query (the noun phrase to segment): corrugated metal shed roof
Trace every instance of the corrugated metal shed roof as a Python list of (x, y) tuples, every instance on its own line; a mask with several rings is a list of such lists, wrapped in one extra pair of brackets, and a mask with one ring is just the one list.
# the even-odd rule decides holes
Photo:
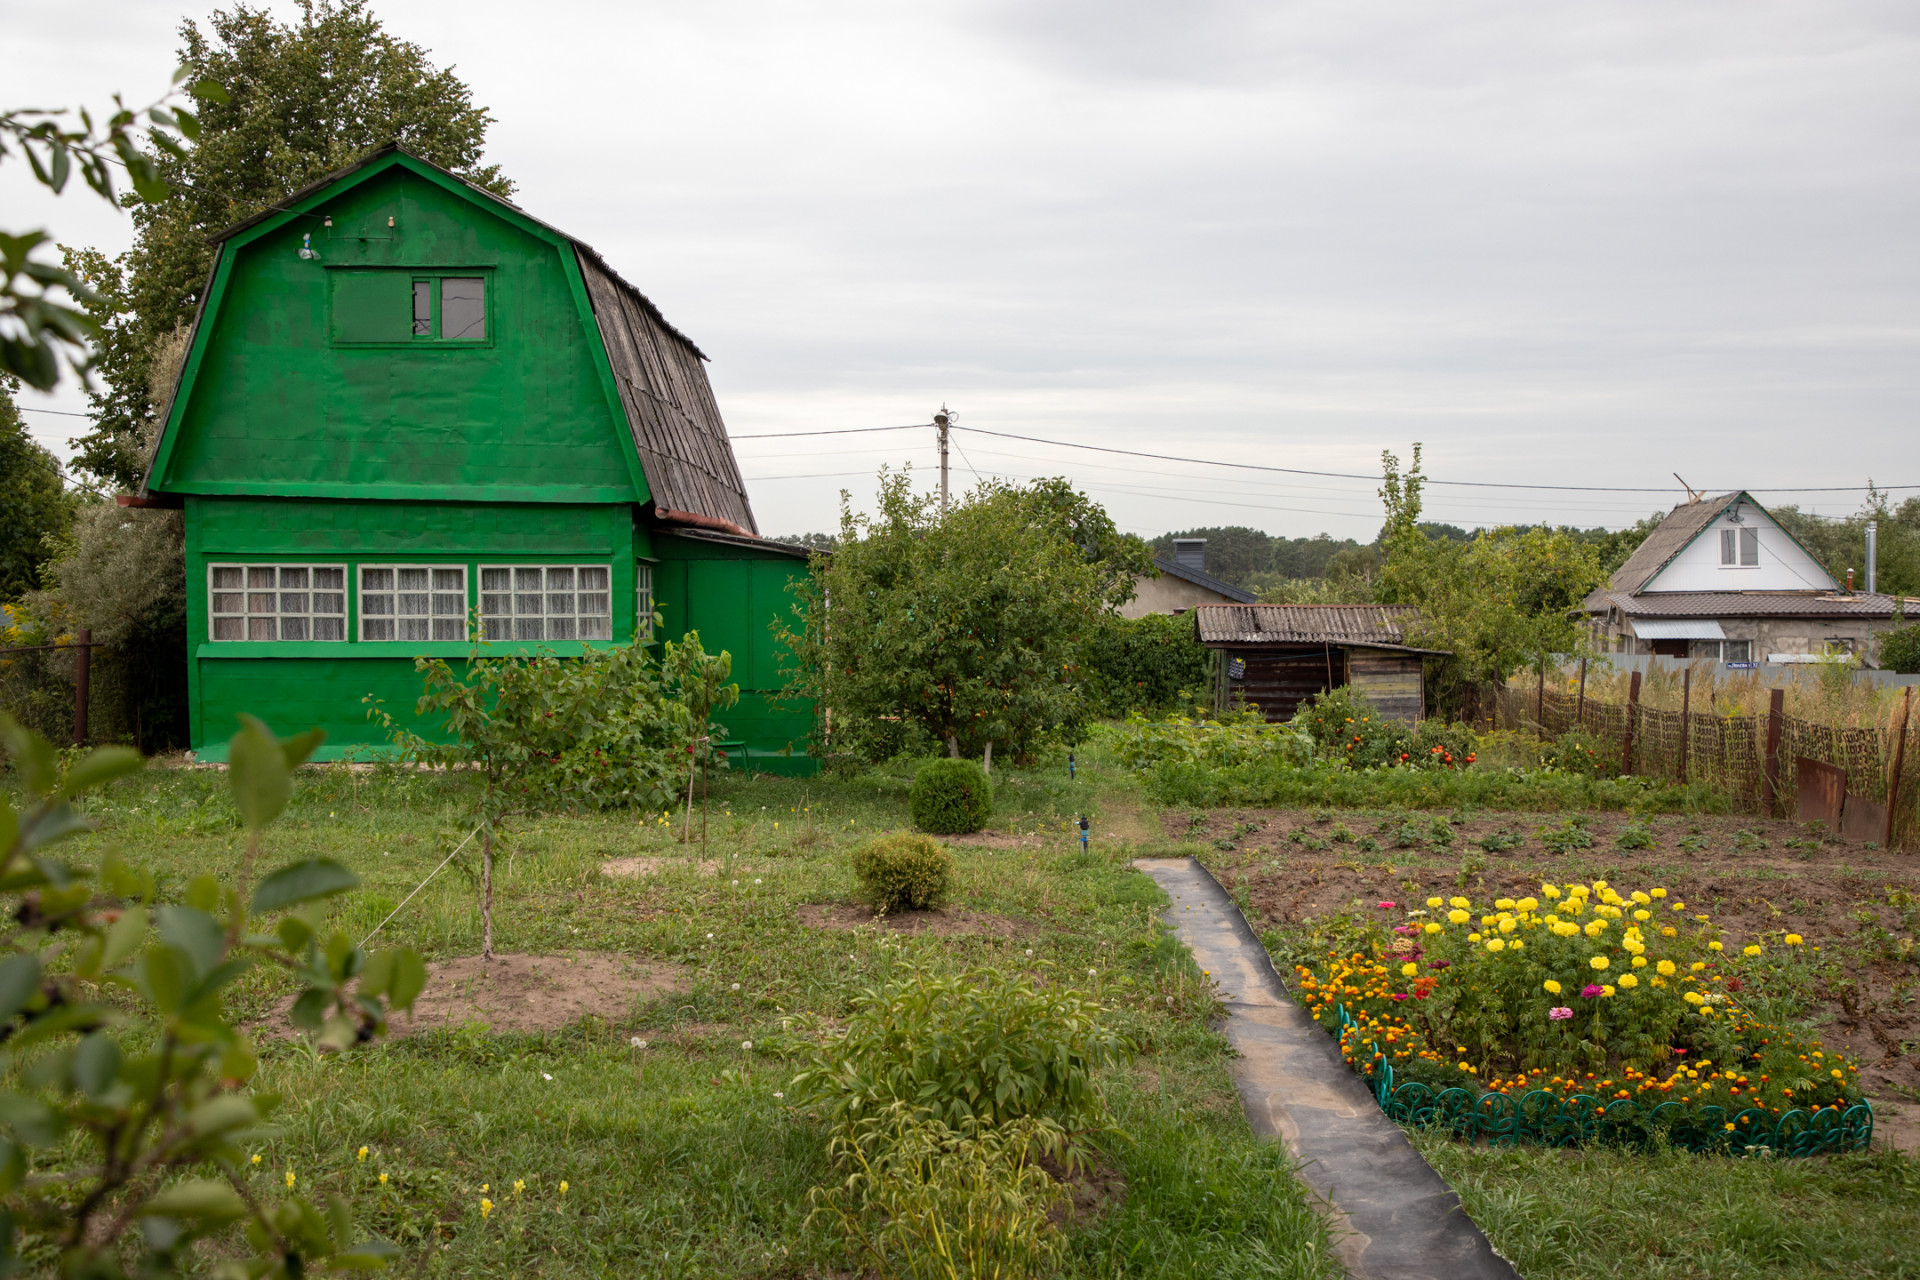
[(1701, 640), (1724, 641), (1727, 637), (1719, 622), (1712, 619), (1642, 619), (1634, 619), (1632, 626), (1633, 634), (1640, 639), (1653, 640)]
[(1192, 610), (1199, 639), (1204, 644), (1320, 644), (1397, 649), (1436, 653), (1443, 651), (1418, 649), (1405, 643), (1405, 627), (1419, 617), (1417, 607), (1401, 605), (1222, 605), (1198, 605)]
[(1796, 616), (1807, 617), (1891, 617), (1896, 599), (1888, 595), (1777, 592), (1678, 592), (1635, 595), (1622, 591), (1601, 593), (1600, 608), (1615, 607), (1628, 617), (1710, 618)]

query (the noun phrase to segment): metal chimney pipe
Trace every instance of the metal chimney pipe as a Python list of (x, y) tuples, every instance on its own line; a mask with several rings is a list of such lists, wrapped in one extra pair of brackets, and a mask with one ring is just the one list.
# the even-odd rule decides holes
[(1870, 594), (1877, 594), (1877, 521), (1868, 521), (1865, 528), (1865, 591)]

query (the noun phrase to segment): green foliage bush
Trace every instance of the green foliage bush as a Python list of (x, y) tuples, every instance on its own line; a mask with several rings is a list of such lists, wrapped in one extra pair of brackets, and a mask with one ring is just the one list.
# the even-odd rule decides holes
[(922, 910), (936, 906), (950, 890), (953, 871), (952, 857), (945, 848), (927, 836), (914, 833), (901, 833), (874, 838), (854, 851), (851, 866), (860, 885), (863, 899), (878, 912), (891, 912), (906, 909)]
[(1879, 643), (1879, 663), (1882, 668), (1904, 674), (1920, 674), (1920, 623), (1912, 623), (1883, 633)]
[(1618, 745), (1579, 729), (1572, 729), (1548, 743), (1541, 744), (1538, 753), (1539, 762), (1543, 767), (1591, 777), (1610, 777), (1618, 775), (1621, 761), (1621, 751)]
[(1129, 767), (1142, 768), (1161, 761), (1176, 761), (1207, 768), (1219, 768), (1274, 759), (1301, 766), (1314, 760), (1316, 747), (1312, 737), (1294, 726), (1269, 724), (1258, 710), (1234, 710), (1212, 718), (1169, 717), (1156, 721), (1134, 713), (1110, 740), (1118, 757)]
[(934, 974), (916, 967), (894, 980), (856, 996), (845, 1029), (837, 1032), (805, 1019), (794, 1024), (807, 1036), (799, 1050), (805, 1065), (791, 1085), (796, 1097), (822, 1114), (838, 1133), (852, 1137), (861, 1121), (901, 1108), (910, 1119), (933, 1118), (958, 1131), (1032, 1117), (1050, 1120), (1071, 1136), (1093, 1133), (1109, 1124), (1108, 1106), (1096, 1083), (1096, 1071), (1121, 1056), (1123, 1040), (1106, 1022), (1104, 1006), (1083, 993), (1015, 969), (976, 968), (953, 974)]
[(1207, 694), (1212, 674), (1212, 652), (1196, 640), (1191, 619), (1156, 613), (1132, 620), (1110, 614), (1102, 616), (1086, 638), (1080, 659), (1081, 689), (1094, 715), (1117, 718), (1138, 711), (1165, 711)]
[(909, 795), (910, 812), (916, 827), (935, 834), (965, 834), (980, 830), (992, 815), (992, 784), (980, 765), (969, 759), (943, 758), (926, 763), (916, 771)]

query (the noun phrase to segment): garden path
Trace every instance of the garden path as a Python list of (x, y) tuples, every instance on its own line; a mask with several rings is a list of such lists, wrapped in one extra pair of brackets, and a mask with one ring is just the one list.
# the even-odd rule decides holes
[(1518, 1274), (1466, 1214), (1457, 1196), (1378, 1107), (1370, 1091), (1342, 1060), (1334, 1043), (1292, 999), (1272, 967), (1266, 951), (1228, 895), (1196, 859), (1142, 859), (1133, 863), (1160, 884), (1173, 901), (1166, 918), (1219, 988), (1229, 1013), (1224, 1032), (1239, 1054), (1234, 1077), (1252, 1126), (1264, 1136), (1280, 1138), (1300, 1164), (1301, 1177), (1330, 1212), (1339, 1258), (1352, 1274), (1365, 1280), (1518, 1280)]

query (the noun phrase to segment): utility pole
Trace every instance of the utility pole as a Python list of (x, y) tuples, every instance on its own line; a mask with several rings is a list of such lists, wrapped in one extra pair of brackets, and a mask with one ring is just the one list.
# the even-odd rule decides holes
[(938, 433), (939, 462), (940, 472), (940, 509), (943, 516), (947, 513), (949, 502), (949, 430), (951, 415), (943, 404), (941, 410), (933, 417)]

